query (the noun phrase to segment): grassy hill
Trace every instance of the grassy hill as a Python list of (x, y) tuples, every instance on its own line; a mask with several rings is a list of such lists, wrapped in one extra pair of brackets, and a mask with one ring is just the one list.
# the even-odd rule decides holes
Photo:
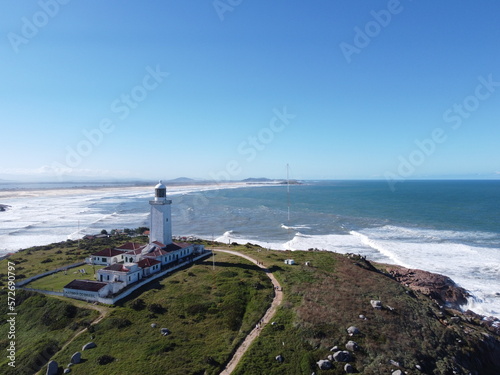
[[(332, 370), (319, 370), (316, 362), (334, 353), (330, 349), (336, 345), (342, 351), (349, 340), (355, 341), (360, 348), (352, 354), (351, 365), (361, 374), (388, 374), (397, 369), (413, 374), (496, 374), (500, 373), (500, 344), (497, 336), (485, 329), (479, 319), (440, 306), (424, 295), (411, 291), (385, 273), (383, 265), (373, 265), (360, 258), (325, 252), (290, 252), (270, 251), (251, 245), (230, 247), (256, 259), (268, 266), (283, 286), (285, 299), (274, 319), (275, 324), (266, 325), (233, 374), (256, 374), (344, 374), (344, 363), (335, 363)], [(227, 254), (217, 253), (214, 266), (211, 258), (155, 282), (109, 309), (109, 314), (97, 324), (91, 325), (63, 350), (58, 351), (74, 333), (97, 317), (97, 312), (76, 301), (29, 294), (18, 307), (19, 325), (18, 357), (27, 362), (33, 361), (38, 352), (51, 345), (57, 353), (52, 357), (62, 366), (66, 366), (71, 356), (89, 341), (96, 342), (96, 348), (82, 352), (83, 362), (72, 367), (72, 374), (218, 374), (247, 333), (253, 328), (269, 305), (273, 293), (270, 282), (264, 272), (246, 260)], [(41, 255), (36, 255), (37, 262), (30, 261), (30, 256), (20, 253), (10, 259), (26, 259), (22, 264), (27, 275), (34, 272), (31, 268), (38, 268)], [(0, 326), (0, 349), (5, 350), (7, 326), (4, 321)], [(59, 244), (48, 250), (31, 250), (31, 254), (44, 251), (46, 257), (55, 257)], [(347, 332), (349, 326), (356, 326), (361, 334), (350, 337)], [(369, 300), (380, 300), (384, 308), (379, 310), (372, 307)], [(282, 263), (286, 258), (293, 258), (298, 265), (290, 266)], [(9, 372), (2, 357), (0, 369), (12, 374), (24, 372)], [(6, 296), (1, 294), (0, 308), (6, 308)], [(161, 335), (160, 328), (168, 328), (170, 335)], [(48, 327), (43, 324), (44, 317), (52, 322)], [(283, 362), (275, 360), (281, 354)], [(0, 266), (6, 269), (5, 259)]]

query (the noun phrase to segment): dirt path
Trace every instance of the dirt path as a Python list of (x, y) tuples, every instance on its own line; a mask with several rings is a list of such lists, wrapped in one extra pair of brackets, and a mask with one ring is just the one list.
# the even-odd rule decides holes
[[(95, 320), (90, 323), (93, 325), (99, 323), (102, 319), (106, 317), (110, 310), (109, 308), (103, 306), (97, 305), (93, 305), (89, 304), (87, 305), (78, 305), (78, 307), (87, 308), (97, 310), (100, 314)], [(79, 336), (85, 332), (87, 329), (86, 327), (78, 332), (63, 345), (60, 350), (53, 354), (52, 358), (53, 357), (64, 350)], [(46, 369), (46, 365), (45, 365), (35, 374), (40, 375), (44, 374)]]
[[(244, 341), (236, 351), (234, 355), (220, 375), (228, 375), (232, 373), (246, 351), (252, 343), (259, 335), (262, 328), (269, 323), (271, 319), (277, 311), (278, 306), (282, 303), (283, 295), (281, 286), (272, 273), (267, 272), (268, 277), (271, 279), (275, 292), (274, 298), (270, 307), (266, 312), (261, 322), (260, 327), (255, 327), (246, 337)], [(264, 265), (260, 264), (254, 259), (246, 255), (234, 251), (214, 249), (215, 252), (223, 252), (242, 257), (256, 264), (262, 269), (267, 271), (267, 269)]]

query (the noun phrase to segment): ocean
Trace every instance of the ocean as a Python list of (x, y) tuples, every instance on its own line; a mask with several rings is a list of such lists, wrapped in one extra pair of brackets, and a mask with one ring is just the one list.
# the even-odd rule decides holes
[[(396, 191), (392, 192), (385, 181), (309, 181), (299, 185), (289, 185), (289, 194), (286, 185), (204, 185), (184, 187), (175, 186), (168, 189), (169, 198), (173, 200), (172, 211), (173, 233), (177, 236), (192, 236), (224, 242), (253, 243), (268, 248), (283, 250), (303, 250), (314, 249), (365, 255), (367, 259), (440, 273), (450, 277), (472, 294), (467, 307), (480, 314), (500, 317), (500, 180), (494, 181), (407, 181), (396, 186)], [(8, 210), (0, 213), (0, 255), (33, 245), (41, 245), (80, 237), (106, 230), (148, 226), (149, 207), (148, 200), (153, 196), (153, 187), (135, 187), (115, 186), (109, 190), (86, 190), (74, 189), (64, 193), (41, 193), (19, 196), (12, 194), (0, 199), (0, 203), (11, 206)]]

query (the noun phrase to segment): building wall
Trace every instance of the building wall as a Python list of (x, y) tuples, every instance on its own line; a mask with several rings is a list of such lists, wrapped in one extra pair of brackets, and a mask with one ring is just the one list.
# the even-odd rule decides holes
[(108, 284), (97, 292), (87, 291), (74, 289), (64, 288), (63, 291), (63, 295), (66, 297), (83, 300), (97, 300), (97, 298), (102, 297), (106, 297), (108, 294), (110, 290), (110, 285)]
[(104, 282), (121, 282), (127, 285), (136, 282), (141, 279), (142, 270), (138, 270), (126, 273), (124, 272), (105, 270), (102, 269), (97, 272), (97, 281)]
[(123, 255), (121, 254), (113, 257), (93, 256), (92, 255), (92, 260), (93, 264), (98, 265), (111, 265), (123, 261)]
[(171, 208), (170, 201), (166, 201), (166, 204), (160, 204), (160, 202), (151, 202), (150, 229), (150, 242), (158, 241), (166, 245), (172, 243), (172, 237), (171, 214)]

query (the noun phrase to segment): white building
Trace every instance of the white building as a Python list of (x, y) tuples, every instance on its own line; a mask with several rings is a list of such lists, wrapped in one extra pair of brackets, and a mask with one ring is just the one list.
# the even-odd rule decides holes
[(88, 263), (96, 265), (111, 265), (116, 263), (123, 262), (123, 256), (125, 252), (124, 250), (112, 249), (105, 249), (93, 254), (88, 261)]
[(109, 292), (109, 284), (102, 282), (93, 281), (89, 280), (74, 280), (64, 286), (63, 290), (64, 296), (76, 299), (90, 301), (95, 300), (100, 297), (106, 297)]
[(128, 286), (162, 271), (166, 273), (168, 269), (180, 263), (191, 262), (195, 257), (203, 254), (205, 250), (203, 245), (172, 241), (171, 205), (172, 201), (166, 199), (166, 188), (161, 181), (155, 187), (155, 199), (149, 202), (151, 207), (149, 244), (145, 245), (130, 242), (114, 249), (106, 249), (91, 255), (86, 262), (96, 265), (104, 265), (107, 266), (97, 271), (96, 276), (97, 281), (75, 280), (64, 287), (64, 295), (77, 299), (96, 300), (100, 297), (115, 295)]
[(166, 193), (167, 189), (165, 185), (164, 186), (161, 180), (155, 187), (155, 199), (149, 202), (151, 206), (150, 223), (150, 244), (156, 241), (167, 246), (172, 243), (171, 207), (172, 200), (166, 200)]

